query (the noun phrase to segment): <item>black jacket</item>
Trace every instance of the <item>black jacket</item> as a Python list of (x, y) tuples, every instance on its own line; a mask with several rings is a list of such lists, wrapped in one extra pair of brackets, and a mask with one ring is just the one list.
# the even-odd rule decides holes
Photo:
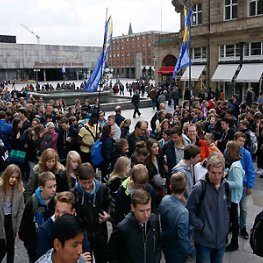
[(161, 257), (160, 232), (160, 226), (158, 216), (152, 214), (149, 219), (147, 223), (143, 226), (139, 223), (131, 211), (125, 218), (125, 219), (118, 224), (116, 228), (113, 232), (110, 238), (109, 243), (109, 263), (155, 263), (160, 262)]

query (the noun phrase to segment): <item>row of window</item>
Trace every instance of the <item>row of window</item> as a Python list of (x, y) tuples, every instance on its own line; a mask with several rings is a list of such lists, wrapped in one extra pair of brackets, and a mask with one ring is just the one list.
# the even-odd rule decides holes
[[(244, 43), (242, 44), (243, 54), (244, 58), (254, 57), (255, 59), (260, 56), (263, 56), (263, 41), (259, 42)], [(219, 58), (235, 58), (239, 59), (240, 57), (240, 44), (224, 44), (219, 46)], [(206, 47), (197, 47), (191, 49), (191, 58), (197, 60), (202, 60), (207, 58), (207, 56)]]
[[(263, 42), (253, 42), (249, 43), (243, 43), (243, 54), (244, 58), (247, 57), (259, 56), (263, 56)], [(227, 44), (225, 45), (220, 45), (219, 50), (219, 57), (222, 58), (236, 57), (240, 57), (240, 45), (238, 44)]]
[[(124, 38), (119, 39), (113, 40), (116, 41), (117, 43), (120, 42), (124, 42), (125, 40)], [(138, 36), (137, 39), (137, 40), (144, 39), (142, 40), (146, 39), (146, 37), (147, 36), (140, 36), (142, 37)], [(131, 40), (134, 41), (135, 41), (136, 37), (132, 37)], [(127, 39), (126, 37), (126, 41), (127, 43), (130, 39), (129, 36)], [(151, 39), (151, 35), (150, 34), (147, 38), (149, 39)]]
[[(138, 48), (142, 48), (140, 47), (145, 48), (145, 46), (146, 48), (146, 44), (139, 45), (139, 43), (136, 47), (134, 44), (130, 47), (133, 49), (137, 47)], [(112, 49), (115, 50), (121, 50), (119, 49), (124, 50), (124, 46), (119, 47), (118, 45), (117, 47), (114, 45), (112, 45)], [(151, 42), (150, 44), (149, 42), (147, 46), (150, 47), (151, 47)], [(127, 48), (129, 48), (128, 46)]]
[[(238, 17), (238, 4), (237, 0), (224, 0), (224, 19), (225, 21), (237, 19)], [(263, 15), (263, 0), (248, 0), (248, 16), (252, 17), (253, 16)], [(192, 22), (192, 26), (201, 25), (202, 23), (202, 3), (198, 3), (193, 5)]]

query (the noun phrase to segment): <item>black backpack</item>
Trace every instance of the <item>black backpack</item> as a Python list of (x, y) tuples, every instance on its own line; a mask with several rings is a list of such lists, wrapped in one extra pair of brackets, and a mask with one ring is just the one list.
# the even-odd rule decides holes
[(263, 211), (262, 211), (256, 216), (253, 227), (250, 232), (250, 245), (254, 254), (255, 254), (258, 256), (263, 257)]

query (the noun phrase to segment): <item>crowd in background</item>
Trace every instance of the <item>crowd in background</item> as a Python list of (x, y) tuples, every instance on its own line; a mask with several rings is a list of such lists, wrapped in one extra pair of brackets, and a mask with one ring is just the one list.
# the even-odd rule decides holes
[[(167, 262), (186, 262), (187, 258), (196, 256), (197, 262), (221, 262), (225, 251), (233, 251), (238, 249), (238, 234), (248, 240), (246, 225), (247, 211), (247, 197), (253, 189), (256, 174), (263, 179), (263, 92), (256, 98), (253, 90), (249, 89), (245, 101), (241, 102), (236, 94), (226, 101), (222, 91), (209, 89), (204, 91), (197, 99), (187, 90), (182, 101), (181, 91), (175, 86), (148, 87), (142, 82), (136, 82), (125, 86), (132, 97), (132, 102), (139, 116), (140, 99), (135, 106), (134, 96), (140, 97), (146, 94), (151, 100), (155, 112), (151, 119), (138, 121), (135, 127), (131, 127), (131, 116), (123, 116), (121, 106), (116, 106), (115, 113), (106, 116), (97, 97), (92, 105), (88, 99), (83, 105), (77, 99), (74, 105), (68, 106), (62, 99), (45, 102), (42, 97), (37, 100), (29, 93), (29, 89), (6, 91), (2, 90), (0, 104), (0, 146), (1, 152), (0, 167), (2, 174), (0, 184), (1, 192), (0, 211), (0, 261), (7, 254), (7, 262), (14, 262), (14, 241), (17, 234), (24, 243), (30, 262), (34, 262), (49, 251), (53, 246), (50, 232), (48, 237), (42, 236), (50, 231), (50, 224), (60, 216), (58, 207), (60, 203), (70, 203), (70, 211), (74, 210), (84, 224), (87, 235), (83, 242), (83, 250), (91, 252), (97, 262), (159, 262), (162, 248)], [(92, 147), (96, 141), (100, 141), (103, 161), (96, 165), (91, 153)], [(108, 244), (107, 220), (112, 223), (113, 233)], [(230, 224), (232, 232), (231, 242), (225, 247)], [(166, 108), (169, 104), (173, 105), (174, 111), (169, 113)], [(161, 227), (159, 222), (151, 213), (161, 216)], [(252, 161), (256, 160), (256, 172)], [(205, 257), (210, 257), (212, 261), (205, 261)], [(54, 214), (53, 221), (48, 221)], [(193, 230), (190, 235), (190, 224)], [(193, 237), (195, 244), (190, 241)]]

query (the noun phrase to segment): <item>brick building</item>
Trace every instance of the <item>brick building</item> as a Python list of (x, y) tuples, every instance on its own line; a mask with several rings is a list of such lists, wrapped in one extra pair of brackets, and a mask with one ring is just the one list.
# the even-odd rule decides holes
[(117, 36), (119, 37), (114, 37), (108, 54), (108, 60), (107, 64), (108, 68), (113, 68), (113, 77), (128, 78), (137, 78), (137, 79), (141, 77), (148, 78), (154, 77), (155, 63), (155, 59), (153, 51), (153, 44), (155, 40), (161, 33), (157, 31), (150, 31), (138, 33), (133, 33), (130, 25), (129, 31), (127, 35)]

